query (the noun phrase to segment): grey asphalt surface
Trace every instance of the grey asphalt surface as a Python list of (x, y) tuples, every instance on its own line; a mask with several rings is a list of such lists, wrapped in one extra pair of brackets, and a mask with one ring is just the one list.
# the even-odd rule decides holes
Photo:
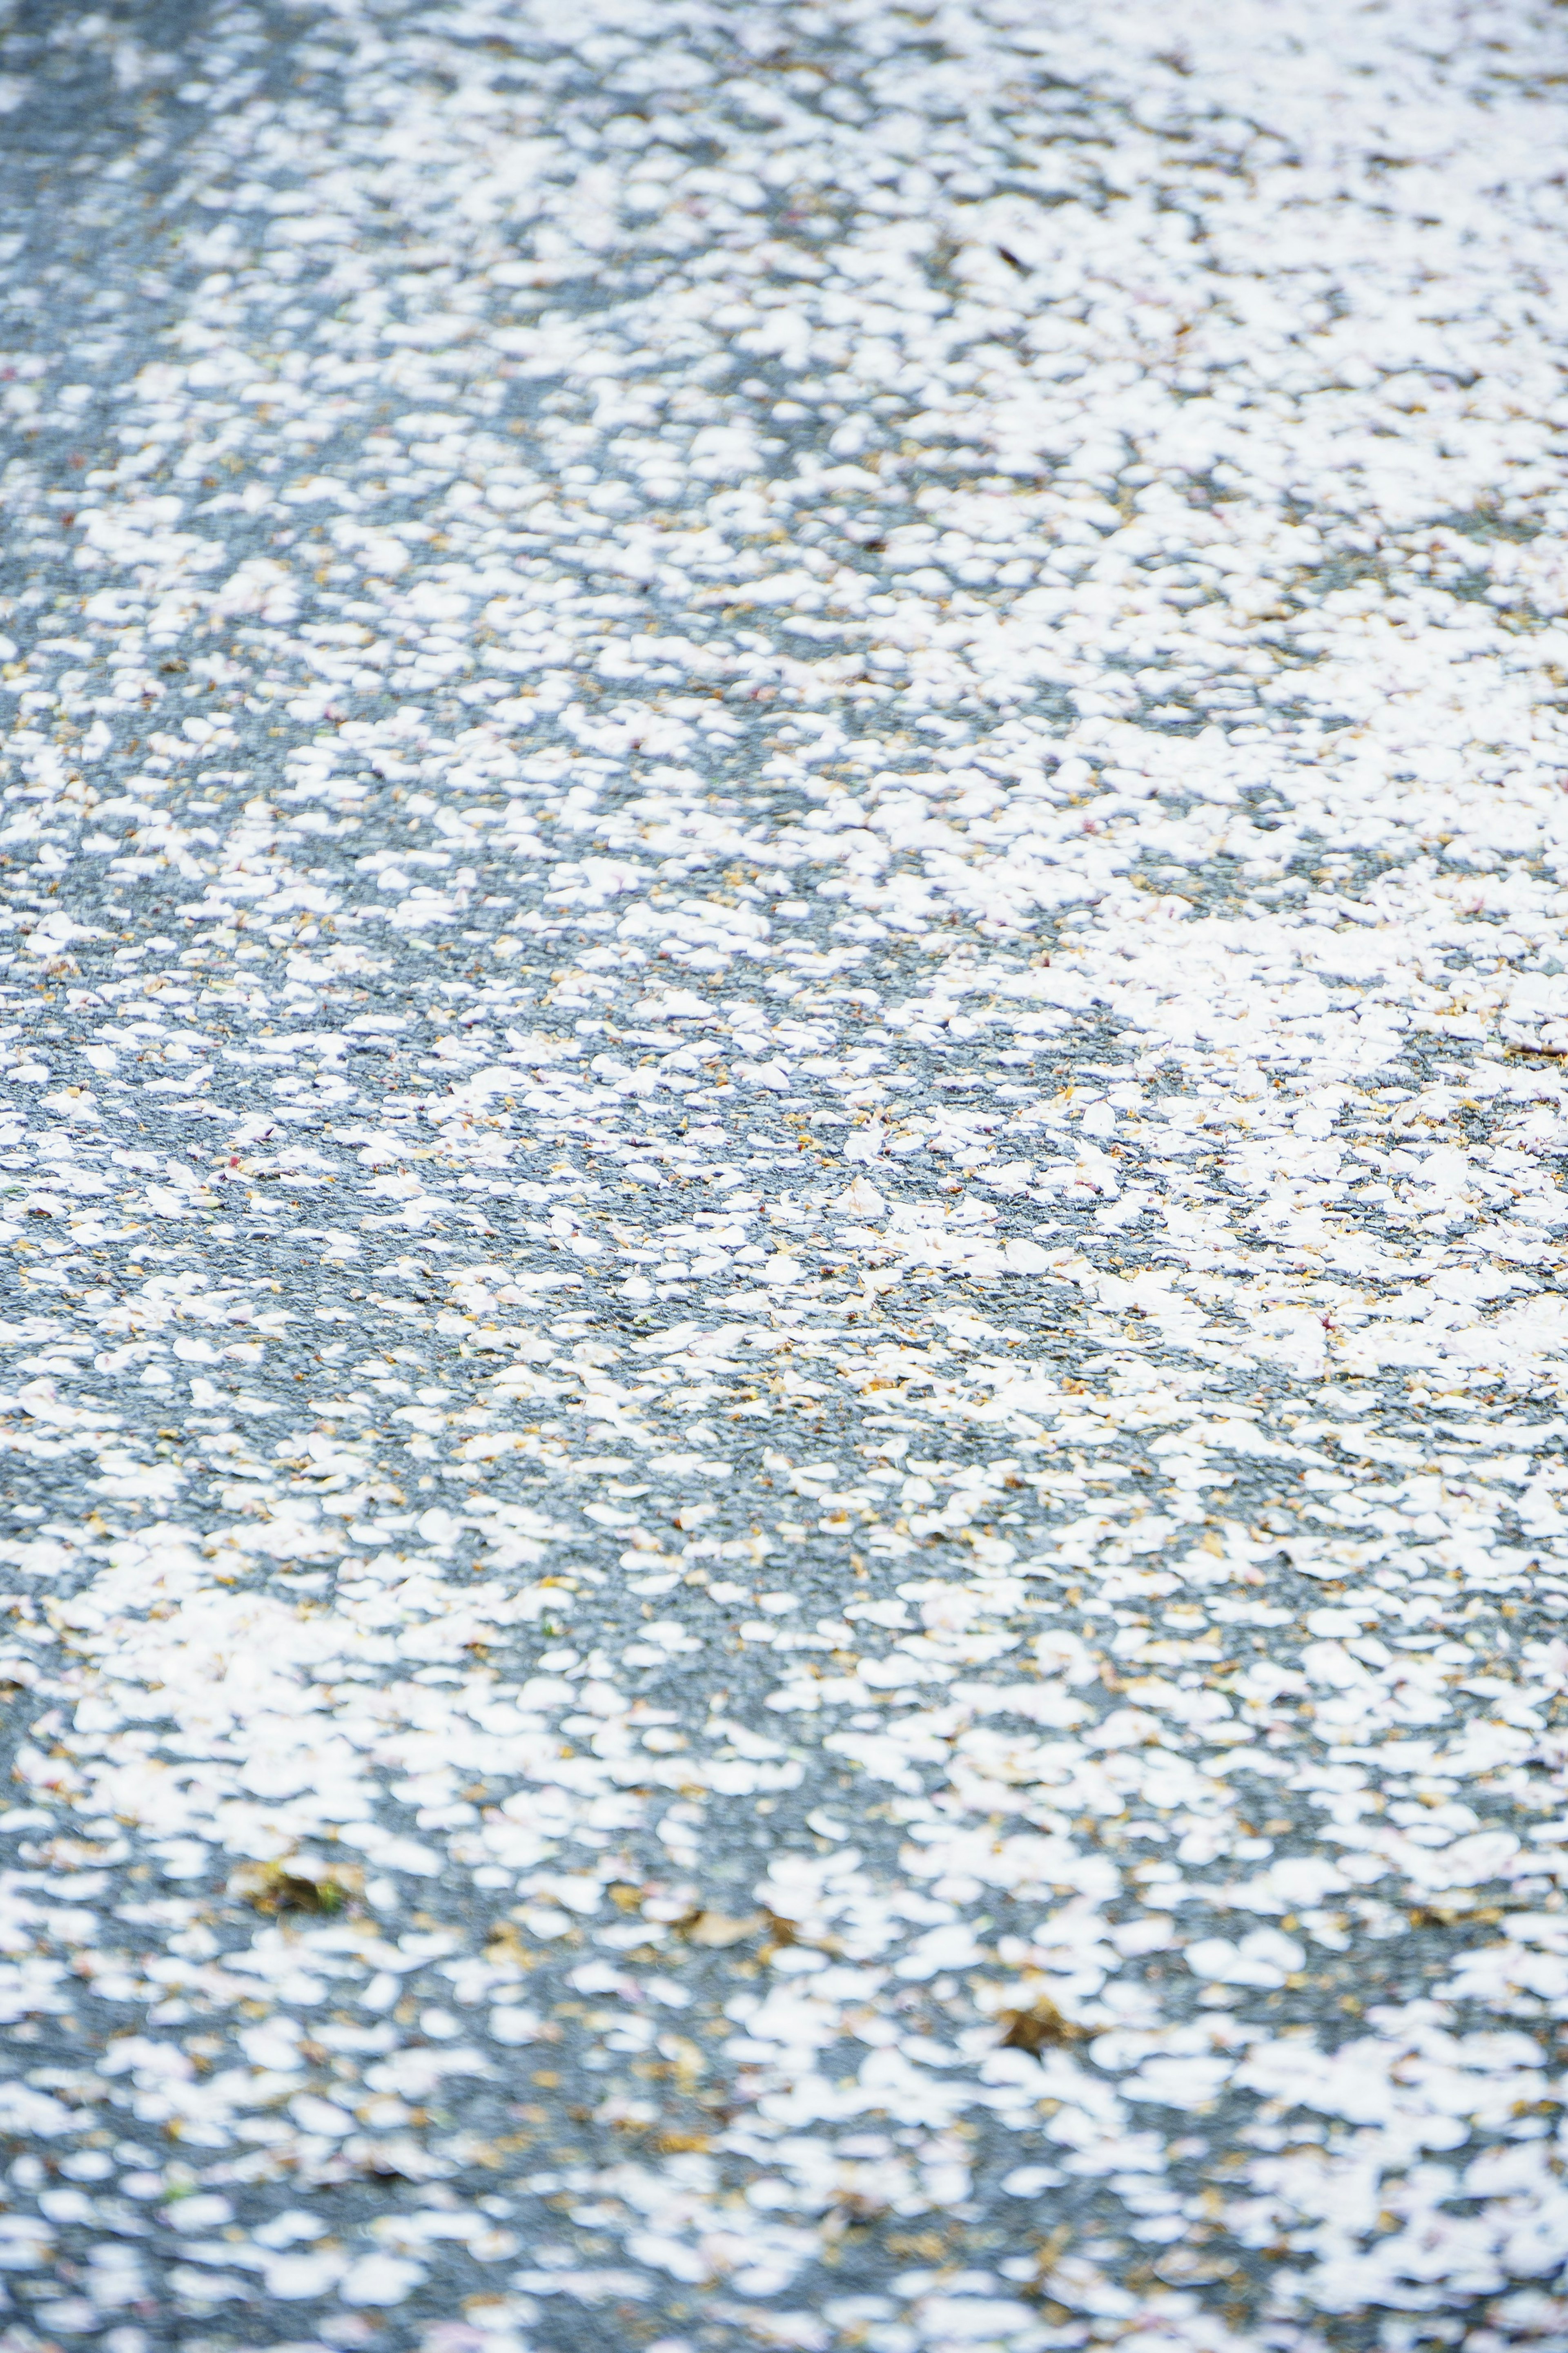
[(1247, 2353), (1568, 2347), (1560, 2029), (1568, 2006), (1563, 1816), (1565, 967), (1561, 22), (1531, 8), (905, 9), (885, 6), (0, 6), (0, 1236), (5, 1243), (5, 1869), (0, 1886), (5, 2349), (801, 2353)]

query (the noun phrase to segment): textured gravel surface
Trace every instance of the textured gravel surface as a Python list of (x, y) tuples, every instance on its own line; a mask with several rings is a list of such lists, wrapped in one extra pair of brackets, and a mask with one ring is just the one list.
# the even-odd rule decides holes
[(1568, 1139), (1563, 14), (1524, 5), (881, 0), (356, 0), (83, 6), (0, 5), (0, 1153), (7, 1754), (0, 1954), (5, 2351), (847, 2353), (1373, 2353), (1568, 2348), (1563, 2022), (1568, 2021), (1568, 1539), (1561, 1165)]

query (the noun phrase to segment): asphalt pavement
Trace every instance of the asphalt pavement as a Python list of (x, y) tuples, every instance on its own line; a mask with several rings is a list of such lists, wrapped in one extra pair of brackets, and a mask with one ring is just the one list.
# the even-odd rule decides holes
[(0, 1216), (6, 1767), (0, 1899), (3, 2353), (1562, 2353), (1568, 2347), (1565, 1366), (1568, 588), (1562, 12), (1526, 4), (758, 0), (232, 0), (0, 7)]

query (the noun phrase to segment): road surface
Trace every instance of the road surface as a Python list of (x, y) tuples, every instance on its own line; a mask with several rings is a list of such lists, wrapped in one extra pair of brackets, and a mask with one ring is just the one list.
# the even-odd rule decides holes
[(1563, 1069), (1568, 1059), (1563, 17), (1519, 0), (1194, 5), (460, 0), (3, 11), (0, 979), (8, 1708), (0, 2241), (8, 2353), (405, 2352), (1375, 2353), (1568, 2347), (1561, 2021), (1568, 2015)]

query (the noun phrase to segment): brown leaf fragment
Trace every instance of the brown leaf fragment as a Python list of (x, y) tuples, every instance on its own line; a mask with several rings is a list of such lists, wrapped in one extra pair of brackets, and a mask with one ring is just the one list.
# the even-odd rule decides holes
[(1036, 2055), (1044, 2049), (1063, 2047), (1088, 2038), (1089, 2030), (1065, 2018), (1048, 1996), (1036, 1995), (1026, 2008), (1001, 2010), (996, 2021), (1002, 2027), (1001, 2047), (1020, 2050)]
[(289, 1862), (272, 1862), (244, 1866), (231, 1876), (228, 1890), (265, 1915), (275, 1916), (287, 1914), (323, 1916), (335, 1915), (363, 1888), (363, 1873), (356, 1867), (318, 1863), (313, 1859), (295, 1858)]
[(752, 1915), (743, 1918), (733, 1918), (715, 1910), (702, 1910), (682, 1931), (689, 1942), (703, 1948), (720, 1950), (738, 1944), (758, 1933), (764, 1925), (762, 1915)]

